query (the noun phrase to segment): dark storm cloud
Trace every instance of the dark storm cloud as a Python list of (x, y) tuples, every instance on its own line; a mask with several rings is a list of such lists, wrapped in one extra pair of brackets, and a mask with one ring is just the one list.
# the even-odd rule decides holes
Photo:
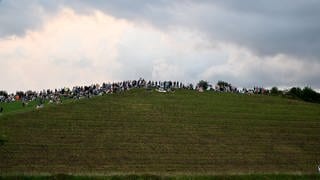
[[(215, 38), (218, 38), (246, 46), (258, 53), (264, 55), (273, 55), (278, 53), (282, 53), (299, 56), (301, 59), (302, 57), (319, 59), (320, 55), (320, 24), (316, 22), (320, 16), (320, 1), (312, 0), (292, 0), (270, 1), (257, 0), (255, 1), (240, 1), (231, 0), (227, 1), (215, 1), (215, 3), (222, 11), (223, 16), (215, 15), (213, 16), (209, 15), (212, 20), (212, 23), (203, 23), (204, 30), (211, 29), (216, 26), (218, 30), (210, 34)], [(220, 26), (223, 31), (219, 31)]]
[(247, 1), (229, 0), (225, 1), (211, 0), (196, 1), (186, 0), (177, 1), (163, 0), (152, 1), (148, 0), (138, 0), (134, 1), (120, 0), (94, 0), (88, 1), (80, 0), (40, 1), (32, 0), (14, 1), (4, 0), (0, 2), (0, 36), (6, 36), (14, 34), (19, 35), (23, 34), (26, 30), (38, 27), (44, 21), (43, 16), (54, 12), (61, 7), (69, 7), (78, 12), (85, 13), (89, 13), (93, 10), (99, 10), (116, 17), (121, 18), (149, 23), (160, 28), (165, 29), (176, 26), (180, 26), (194, 30), (200, 31), (202, 35), (213, 40), (224, 41), (234, 43), (248, 48), (259, 55), (263, 55), (270, 56), (281, 53), (297, 56), (303, 59), (319, 59), (320, 55), (320, 23), (317, 22), (320, 15), (320, 1), (316, 0), (295, 0), (267, 1), (263, 0)]
[(225, 1), (213, 0), (193, 1), (189, 0), (175, 1), (162, 0), (158, 1), (140, 0), (135, 1), (117, 0), (107, 2), (99, 0), (93, 1), (68, 1), (67, 4), (77, 10), (82, 11), (90, 11), (90, 9), (98, 9), (111, 14), (117, 17), (133, 20), (146, 21), (160, 28), (166, 29), (175, 26), (180, 26), (199, 31), (206, 37), (214, 40), (225, 41), (249, 48), (257, 54), (264, 56), (272, 56), (280, 53), (292, 55), (304, 59), (314, 59), (318, 60), (320, 56), (320, 23), (317, 22), (320, 15), (320, 1), (316, 0), (292, 0), (270, 1), (261, 0), (249, 1), (229, 0)]
[[(150, 23), (159, 27), (162, 28), (166, 27), (171, 24), (176, 22), (171, 21), (173, 14), (169, 12), (172, 7), (177, 3), (171, 0), (137, 0), (133, 1), (123, 0), (110, 0), (107, 2), (103, 0), (94, 0), (90, 1), (82, 0), (68, 0), (70, 1), (65, 1), (65, 5), (73, 9), (78, 12), (89, 13), (93, 10), (99, 10), (118, 18), (122, 18), (127, 19), (133, 21)], [(184, 4), (187, 0), (181, 0), (178, 2)]]
[(160, 0), (156, 1), (142, 0), (137, 0), (133, 3), (125, 0), (111, 0), (107, 1), (97, 0), (88, 1), (84, 0), (63, 0), (51, 1), (29, 0), (21, 0), (17, 1), (7, 0), (0, 0), (0, 37), (15, 35), (19, 36), (24, 34), (27, 30), (36, 29), (44, 23), (45, 17), (56, 14), (60, 8), (66, 7), (71, 8), (78, 13), (91, 13), (95, 10), (98, 10), (116, 17), (139, 21), (147, 21), (153, 24), (157, 24), (161, 25), (161, 21), (163, 25), (168, 23), (168, 14), (163, 14), (166, 8), (173, 4), (168, 0)]
[(58, 10), (59, 4), (53, 3), (53, 1), (47, 1), (25, 0), (14, 1), (10, 0), (0, 0), (0, 39), (4, 37), (14, 35), (19, 36), (24, 35), (27, 30), (36, 29), (34, 28), (40, 27), (45, 19), (45, 17), (50, 15)]

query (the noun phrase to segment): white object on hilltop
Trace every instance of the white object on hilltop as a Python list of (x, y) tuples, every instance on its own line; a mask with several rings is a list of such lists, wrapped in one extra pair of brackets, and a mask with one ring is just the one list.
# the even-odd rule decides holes
[(200, 88), (198, 88), (199, 93), (200, 92), (204, 92), (204, 90), (201, 86)]
[(162, 88), (160, 88), (155, 91), (163, 93), (168, 92)]
[(318, 171), (320, 174), (320, 165), (318, 165)]
[(36, 108), (37, 109), (43, 108), (44, 106), (42, 103), (41, 105), (37, 105)]

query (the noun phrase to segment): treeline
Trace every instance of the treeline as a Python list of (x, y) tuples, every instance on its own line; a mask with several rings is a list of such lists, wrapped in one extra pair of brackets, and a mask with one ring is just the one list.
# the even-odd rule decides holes
[(320, 103), (320, 93), (316, 92), (316, 91), (309, 87), (305, 87), (302, 89), (299, 87), (292, 87), (291, 89), (282, 91), (283, 90), (280, 90), (276, 87), (272, 87), (269, 92), (270, 92), (270, 95), (281, 95), (288, 98), (297, 99), (309, 102), (316, 103)]
[(306, 87), (302, 89), (299, 87), (292, 87), (286, 94), (285, 92), (285, 96), (292, 98), (299, 99), (309, 102), (318, 103), (320, 103), (320, 93), (318, 93), (309, 87)]
[(255, 87), (251, 89), (248, 89), (244, 88), (240, 90), (235, 87), (229, 83), (224, 81), (218, 81), (214, 88), (212, 84), (211, 86), (207, 81), (202, 80), (200, 81), (199, 81), (196, 87), (197, 91), (200, 88), (204, 90), (212, 90), (220, 92), (229, 92), (238, 93), (253, 94), (274, 95), (278, 95), (283, 96), (289, 98), (297, 99), (309, 102), (316, 103), (320, 103), (320, 93), (316, 92), (316, 91), (309, 87), (305, 87), (302, 89), (299, 87), (293, 87), (289, 89), (285, 90), (280, 90), (276, 87), (272, 87), (271, 89), (266, 89), (262, 87)]

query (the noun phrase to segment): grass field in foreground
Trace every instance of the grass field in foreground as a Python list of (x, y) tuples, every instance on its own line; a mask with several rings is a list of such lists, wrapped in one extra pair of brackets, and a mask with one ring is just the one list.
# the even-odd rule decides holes
[(8, 141), (0, 147), (0, 174), (42, 173), (109, 174), (182, 174), (191, 175), (253, 173), (316, 173), (320, 158), (320, 105), (276, 97), (264, 96), (254, 96), (208, 92), (200, 93), (193, 91), (180, 90), (173, 93), (165, 94), (143, 90), (134, 90), (121, 94), (116, 94), (86, 99), (22, 113), (11, 113), (0, 117), (0, 134), (5, 135)]
[(275, 180), (273, 179), (280, 180), (320, 180), (320, 174), (297, 175), (287, 174), (265, 174), (243, 175), (218, 175), (212, 176), (214, 175), (208, 176), (169, 176), (147, 175), (125, 175), (103, 176), (79, 176), (73, 175), (57, 174), (59, 175), (43, 176), (15, 176), (4, 176), (3, 179), (28, 179), (33, 180), (44, 179), (48, 180), (49, 179), (55, 179), (78, 180), (95, 179), (114, 180), (120, 180), (124, 179), (135, 180), (180, 180), (188, 179), (193, 180), (251, 180), (255, 180), (259, 179), (266, 180)]

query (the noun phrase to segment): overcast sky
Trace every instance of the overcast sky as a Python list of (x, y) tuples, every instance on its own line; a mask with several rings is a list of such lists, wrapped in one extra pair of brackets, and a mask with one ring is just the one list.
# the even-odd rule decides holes
[(155, 0), (58, 0), (54, 1), (32, 0), (0, 0), (0, 70), (1, 80), (0, 89), (12, 92), (19, 90), (37, 90), (60, 87), (135, 79), (142, 77), (149, 80), (178, 80), (184, 82), (196, 82), (202, 79), (214, 83), (220, 80), (225, 80), (239, 87), (251, 87), (255, 86), (272, 87), (310, 86), (316, 89), (320, 89), (320, 0), (253, 0)]

